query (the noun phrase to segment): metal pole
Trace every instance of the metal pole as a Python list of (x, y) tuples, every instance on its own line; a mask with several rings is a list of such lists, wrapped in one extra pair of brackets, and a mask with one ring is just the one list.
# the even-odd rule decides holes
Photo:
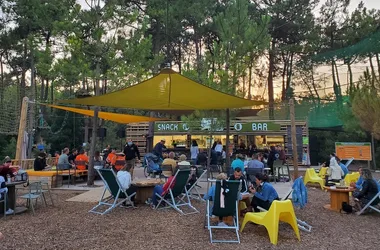
[(229, 168), (230, 166), (230, 157), (229, 152), (230, 140), (229, 142), (230, 134), (230, 110), (228, 109), (226, 109), (226, 168)]
[(95, 173), (94, 170), (94, 156), (96, 145), (97, 134), (98, 124), (98, 107), (95, 107), (94, 112), (93, 122), (92, 131), (91, 143), (90, 150), (89, 159), (88, 176), (87, 185), (89, 186), (93, 186), (94, 184)]
[(291, 127), (291, 134), (293, 153), (293, 157), (294, 175), (294, 179), (298, 178), (299, 174), (298, 173), (298, 154), (297, 149), (296, 132), (295, 113), (294, 103), (294, 99), (293, 98), (289, 100), (290, 109)]

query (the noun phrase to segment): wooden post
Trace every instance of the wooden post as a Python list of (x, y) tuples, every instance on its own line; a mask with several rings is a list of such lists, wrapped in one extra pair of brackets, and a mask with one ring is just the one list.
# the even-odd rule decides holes
[(27, 118), (27, 114), (29, 99), (28, 97), (24, 97), (22, 103), (20, 118), (18, 135), (16, 152), (15, 161), (16, 159), (15, 164), (21, 164), (22, 155), (23, 151), (22, 152), (23, 147), (24, 133), (26, 129)]
[(95, 107), (94, 112), (93, 122), (92, 131), (91, 144), (90, 148), (88, 174), (87, 186), (93, 186), (94, 184), (95, 175), (94, 164), (94, 156), (96, 145), (97, 134), (98, 124), (98, 107)]
[(229, 142), (230, 134), (230, 111), (228, 108), (226, 111), (226, 168), (229, 168), (230, 166), (230, 159), (229, 150), (230, 140)]
[(297, 149), (296, 132), (295, 113), (294, 103), (294, 99), (293, 98), (289, 100), (290, 109), (291, 127), (291, 136), (293, 152), (293, 157), (294, 175), (294, 179), (298, 178), (299, 174), (298, 173), (298, 154)]
[(376, 164), (375, 149), (375, 143), (373, 133), (371, 133), (371, 147), (372, 153), (371, 151), (372, 157), (373, 167), (375, 171), (376, 169)]

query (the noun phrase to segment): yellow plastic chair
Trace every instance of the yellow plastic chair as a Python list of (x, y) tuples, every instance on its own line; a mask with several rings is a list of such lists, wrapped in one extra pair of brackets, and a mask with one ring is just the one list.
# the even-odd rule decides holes
[(321, 167), (319, 172), (318, 175), (320, 177), (323, 179), (324, 179), (327, 173), (328, 167)]
[(319, 183), (322, 190), (324, 187), (324, 179), (323, 179), (317, 175), (314, 169), (315, 168), (308, 168), (306, 171), (306, 173), (304, 179), (304, 183), (305, 185), (310, 182), (311, 183)]
[(293, 206), (291, 200), (279, 201), (274, 200), (268, 212), (262, 212), (254, 213), (252, 212), (246, 213), (242, 224), (241, 231), (242, 232), (247, 222), (252, 222), (261, 225), (265, 226), (268, 232), (271, 244), (277, 245), (278, 240), (278, 236), (279, 224), (280, 221), (285, 222), (291, 225), (299, 241), (300, 241), (300, 235)]
[(360, 176), (361, 175), (357, 172), (354, 172), (346, 175), (344, 180), (347, 187), (348, 185), (349, 187), (350, 183), (355, 182), (357, 182)]

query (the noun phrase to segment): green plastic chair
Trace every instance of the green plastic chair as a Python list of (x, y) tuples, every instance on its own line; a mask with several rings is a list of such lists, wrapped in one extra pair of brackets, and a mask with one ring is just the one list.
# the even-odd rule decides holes
[[(190, 170), (178, 170), (175, 175), (175, 177), (171, 181), (170, 187), (174, 181), (174, 186), (168, 190), (164, 196), (156, 193), (159, 198), (156, 208), (160, 208), (158, 207), (162, 204), (166, 204), (163, 208), (172, 208), (179, 212), (182, 215), (187, 215), (196, 213), (200, 213), (196, 208), (192, 206), (189, 195), (187, 188), (186, 190), (186, 185), (188, 181), (190, 173)], [(191, 209), (191, 212), (184, 212), (180, 207), (187, 207)]]
[[(128, 201), (132, 205), (131, 207), (135, 208), (134, 204), (131, 199), (136, 193), (132, 193), (129, 197), (128, 194), (122, 188), (113, 169), (96, 169), (99, 175), (102, 179), (104, 183), (104, 189), (101, 197), (97, 205), (90, 210), (89, 212), (103, 215), (108, 213), (116, 207), (120, 206), (124, 202)], [(109, 207), (105, 211), (101, 212), (97, 211), (100, 206), (104, 206)], [(107, 191), (112, 195), (105, 197)], [(121, 200), (118, 202), (119, 198)], [(113, 202), (109, 202), (113, 200)]]
[[(207, 211), (206, 215), (207, 221), (207, 227), (209, 231), (210, 237), (210, 243), (240, 243), (239, 231), (238, 212), (238, 204), (239, 200), (238, 200), (240, 181), (230, 180), (226, 181), (229, 189), (228, 195), (225, 196), (224, 208), (221, 207), (220, 202), (220, 197), (221, 187), (221, 181), (217, 179), (216, 184), (215, 193), (215, 200), (213, 201), (213, 205), (212, 214), (211, 211), (210, 200), (207, 200)], [(213, 239), (212, 229), (224, 229), (235, 230), (236, 234), (237, 240), (217, 240)], [(233, 216), (233, 226), (212, 226), (210, 219), (211, 215), (214, 215), (218, 217), (226, 217)]]

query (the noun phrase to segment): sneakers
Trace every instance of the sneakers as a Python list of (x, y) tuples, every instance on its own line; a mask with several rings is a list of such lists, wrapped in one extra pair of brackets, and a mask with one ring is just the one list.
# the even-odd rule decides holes
[(219, 222), (218, 225), (220, 227), (227, 227), (228, 225), (223, 222)]
[(145, 204), (150, 205), (151, 205), (152, 201), (151, 198), (148, 198), (145, 202)]
[(10, 215), (14, 213), (14, 210), (13, 210), (9, 208), (6, 212), (5, 214), (8, 215)]

